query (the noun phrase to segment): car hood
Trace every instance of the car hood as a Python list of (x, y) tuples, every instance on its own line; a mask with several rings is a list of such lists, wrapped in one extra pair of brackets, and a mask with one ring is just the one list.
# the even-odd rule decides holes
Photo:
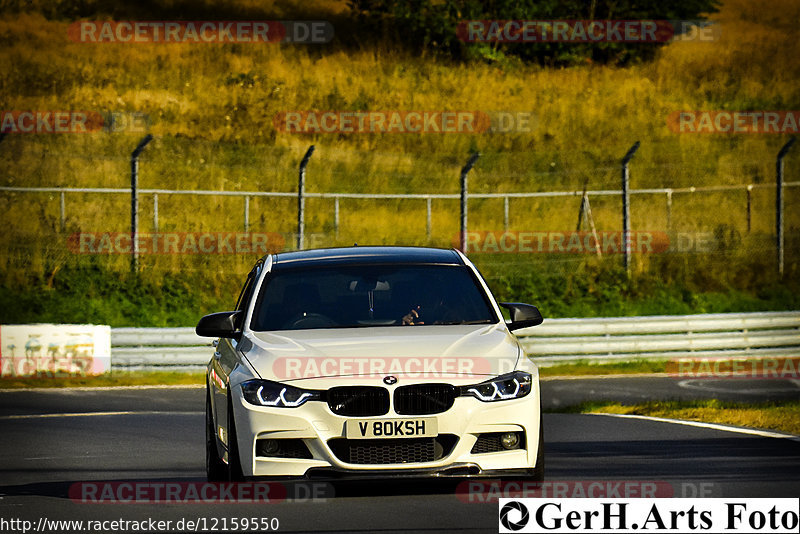
[(321, 329), (251, 333), (244, 337), (239, 347), (260, 377), (264, 379), (293, 382), (308, 388), (325, 388), (344, 383), (351, 385), (376, 385), (389, 375), (402, 382), (412, 379), (416, 382), (440, 382), (444, 379), (453, 384), (468, 384), (514, 370), (522, 351), (517, 340), (502, 323), (492, 325), (440, 325), (397, 327), (375, 327), (340, 329)]

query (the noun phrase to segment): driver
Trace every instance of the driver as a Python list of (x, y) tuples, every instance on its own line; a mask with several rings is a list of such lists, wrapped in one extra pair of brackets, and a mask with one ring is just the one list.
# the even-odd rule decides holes
[(433, 280), (427, 280), (418, 286), (414, 296), (416, 297), (410, 312), (402, 317), (402, 325), (409, 325), (440, 324), (450, 321), (458, 321), (457, 313), (446, 304), (446, 295), (444, 294), (442, 285)]
[(421, 317), (420, 313), (421, 309), (421, 305), (418, 305), (411, 309), (409, 313), (402, 317), (402, 323), (404, 326), (406, 325), (425, 324), (421, 321)]

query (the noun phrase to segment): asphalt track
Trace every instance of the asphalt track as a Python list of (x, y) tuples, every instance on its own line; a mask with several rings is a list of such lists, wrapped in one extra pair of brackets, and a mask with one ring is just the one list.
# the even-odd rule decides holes
[(673, 378), (665, 376), (630, 376), (618, 375), (613, 377), (595, 378), (544, 379), (542, 387), (542, 402), (546, 410), (553, 410), (587, 401), (614, 401), (626, 404), (633, 404), (651, 400), (689, 400), (712, 399), (735, 402), (758, 402), (796, 400), (800, 399), (800, 379), (773, 379), (743, 378), (730, 379), (686, 378)]
[[(205, 527), (222, 527), (222, 518), (278, 518), (281, 532), (458, 532), (497, 532), (497, 496), (515, 496), (516, 486), (478, 486), (448, 481), (364, 481), (282, 486), (286, 496), (269, 503), (84, 503), (69, 492), (85, 482), (200, 483), (204, 481), (203, 409), (204, 391), (200, 388), (145, 388), (141, 389), (0, 391), (0, 519), (92, 520), (141, 519), (170, 520), (205, 518)], [(655, 490), (655, 496), (696, 497), (797, 497), (800, 493), (800, 441), (749, 435), (717, 429), (596, 415), (546, 414), (544, 419), (548, 483), (538, 491), (577, 496), (596, 490), (595, 496)], [(628, 378), (618, 379), (550, 380), (543, 383), (544, 406), (564, 406), (581, 400), (607, 398), (631, 402), (645, 397), (694, 398), (731, 395), (752, 398), (797, 398), (800, 387), (792, 381), (754, 381), (746, 386), (723, 380), (681, 385), (673, 379)]]

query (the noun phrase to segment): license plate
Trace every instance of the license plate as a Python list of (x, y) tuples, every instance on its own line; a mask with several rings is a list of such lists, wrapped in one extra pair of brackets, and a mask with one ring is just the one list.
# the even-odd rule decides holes
[(438, 435), (437, 418), (416, 418), (414, 419), (394, 419), (378, 420), (374, 419), (360, 420), (355, 419), (346, 421), (345, 434), (348, 439), (402, 438), (407, 437), (434, 437)]

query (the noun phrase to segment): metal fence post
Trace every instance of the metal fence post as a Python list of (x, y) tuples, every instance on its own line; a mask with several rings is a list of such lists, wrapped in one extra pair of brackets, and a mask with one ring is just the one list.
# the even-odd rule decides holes
[(244, 200), (244, 231), (246, 234), (249, 230), (249, 205), (250, 197), (245, 195)]
[(505, 197), (504, 198), (504, 231), (508, 233), (509, 227), (509, 197), (507, 196)]
[(65, 231), (65, 192), (61, 190), (60, 195), (60, 220), (61, 232)]
[(430, 242), (432, 234), (432, 202), (431, 197), (426, 197), (426, 231), (427, 241)]
[(339, 212), (340, 208), (339, 201), (339, 197), (335, 195), (334, 200), (334, 229), (335, 239), (338, 239), (339, 235)]
[(673, 192), (671, 188), (666, 192), (666, 222), (667, 230), (671, 232), (672, 226), (672, 212), (673, 196)]
[(131, 254), (131, 270), (134, 272), (138, 271), (138, 255), (139, 251), (138, 240), (138, 159), (140, 154), (153, 137), (150, 133), (140, 141), (140, 142), (131, 154)]
[(776, 163), (776, 222), (777, 244), (777, 260), (778, 274), (782, 277), (784, 273), (784, 221), (783, 212), (784, 210), (783, 185), (784, 166), (783, 159), (788, 151), (797, 139), (793, 136), (780, 150), (777, 156)]
[(467, 210), (468, 188), (467, 175), (477, 160), (480, 156), (480, 153), (476, 153), (472, 154), (464, 166), (461, 171), (460, 182), (461, 193), (460, 200), (461, 207), (460, 214), (460, 248), (462, 252), (466, 254), (467, 250)]
[(158, 194), (154, 192), (153, 199), (153, 221), (154, 233), (158, 233), (159, 229), (158, 206)]
[(304, 229), (305, 191), (305, 170), (309, 160), (314, 151), (315, 146), (311, 145), (302, 159), (299, 168), (298, 201), (298, 225), (297, 248), (298, 250), (302, 250), (304, 246)]
[(622, 183), (623, 217), (623, 236), (624, 251), (623, 262), (626, 272), (630, 274), (630, 256), (631, 252), (630, 233), (630, 197), (629, 182), (630, 178), (629, 173), (628, 164), (631, 159), (640, 146), (640, 142), (638, 140), (629, 150), (624, 157), (622, 161)]
[(746, 194), (747, 204), (746, 208), (747, 226), (747, 233), (749, 234), (751, 231), (751, 227), (752, 207), (751, 209), (752, 201), (752, 193), (753, 185), (749, 184), (746, 189)]

